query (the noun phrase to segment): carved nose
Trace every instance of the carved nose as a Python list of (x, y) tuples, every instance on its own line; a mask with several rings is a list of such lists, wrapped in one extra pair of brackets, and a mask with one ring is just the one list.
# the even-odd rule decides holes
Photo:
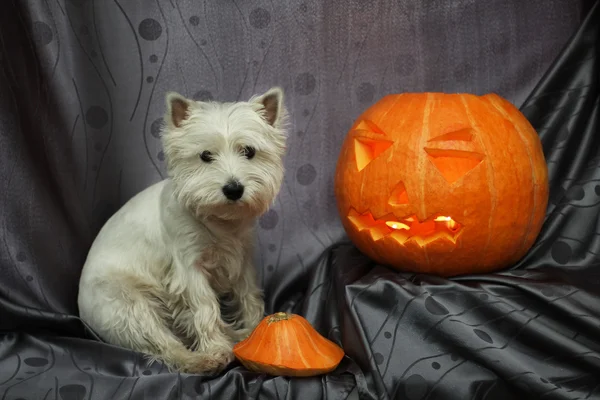
[(244, 186), (237, 181), (229, 181), (222, 189), (223, 193), (227, 199), (235, 201), (241, 198), (243, 194), (244, 190)]

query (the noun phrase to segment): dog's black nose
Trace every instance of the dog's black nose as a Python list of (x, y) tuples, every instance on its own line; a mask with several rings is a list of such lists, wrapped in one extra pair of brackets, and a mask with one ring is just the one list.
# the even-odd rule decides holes
[(237, 181), (229, 181), (222, 189), (222, 190), (227, 199), (235, 201), (241, 198), (243, 194), (244, 190), (244, 186), (240, 183)]

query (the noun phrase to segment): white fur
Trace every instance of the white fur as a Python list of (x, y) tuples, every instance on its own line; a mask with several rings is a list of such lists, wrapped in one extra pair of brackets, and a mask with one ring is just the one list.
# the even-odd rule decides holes
[[(285, 113), (282, 90), (274, 87), (262, 96), (235, 103), (195, 102), (172, 92), (166, 95), (167, 109), (162, 137), (169, 178), (153, 185), (132, 198), (106, 222), (92, 245), (81, 275), (78, 303), (81, 318), (107, 342), (145, 353), (179, 371), (195, 373), (218, 373), (231, 361), (233, 344), (247, 336), (264, 316), (264, 304), (252, 263), (253, 229), (257, 218), (267, 210), (279, 192), (284, 173), (282, 158), (285, 151)], [(243, 197), (236, 201), (227, 200), (222, 189), (230, 179), (237, 179), (244, 187)], [(226, 306), (233, 309), (230, 323), (225, 322), (220, 310), (219, 297), (227, 296)], [(176, 104), (185, 104), (187, 112), (180, 123), (176, 117)], [(241, 149), (250, 145), (257, 150), (252, 160), (245, 157)], [(199, 158), (203, 151), (211, 151), (214, 160), (208, 164)], [(267, 99), (277, 107), (266, 110)]]

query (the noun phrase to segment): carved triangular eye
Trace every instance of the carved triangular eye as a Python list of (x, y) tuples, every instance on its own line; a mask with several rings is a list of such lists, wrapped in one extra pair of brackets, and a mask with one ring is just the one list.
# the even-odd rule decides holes
[(388, 200), (388, 204), (394, 206), (409, 204), (409, 201), (405, 185), (400, 181), (392, 191), (390, 198)]
[(428, 148), (424, 148), (430, 160), (435, 166), (446, 180), (451, 184), (457, 181), (478, 165), (480, 164), (484, 157), (484, 155), (474, 152), (458, 150), (451, 150)]
[(373, 122), (367, 119), (362, 119), (356, 127), (355, 130), (362, 131), (369, 131), (377, 134), (384, 135), (386, 134)]
[(368, 164), (393, 145), (392, 141), (370, 138), (371, 134), (385, 136), (385, 133), (373, 122), (367, 119), (362, 119), (357, 125), (354, 130), (357, 133), (361, 135), (354, 138), (354, 147), (357, 169), (360, 171), (365, 168)]
[(379, 140), (362, 137), (355, 137), (354, 144), (356, 164), (359, 171), (363, 169), (372, 161), (385, 151), (392, 146), (393, 142), (385, 140)]
[(472, 141), (474, 134), (473, 129), (469, 128), (460, 129), (448, 132), (436, 137), (429, 140), (428, 142), (443, 141)]

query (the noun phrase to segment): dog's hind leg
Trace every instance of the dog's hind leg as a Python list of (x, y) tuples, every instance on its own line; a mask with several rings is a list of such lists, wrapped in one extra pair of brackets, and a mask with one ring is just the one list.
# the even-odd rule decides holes
[(177, 336), (170, 330), (169, 323), (170, 317), (163, 301), (165, 295), (160, 286), (147, 277), (142, 277), (125, 273), (116, 273), (107, 278), (95, 280), (88, 288), (93, 287), (96, 293), (88, 298), (95, 298), (92, 307), (86, 307), (88, 316), (84, 318), (92, 328), (97, 333), (107, 342), (144, 353), (149, 356), (150, 362), (156, 360), (164, 362), (169, 368), (190, 373), (219, 373), (226, 365), (215, 363), (215, 358), (189, 350)]

